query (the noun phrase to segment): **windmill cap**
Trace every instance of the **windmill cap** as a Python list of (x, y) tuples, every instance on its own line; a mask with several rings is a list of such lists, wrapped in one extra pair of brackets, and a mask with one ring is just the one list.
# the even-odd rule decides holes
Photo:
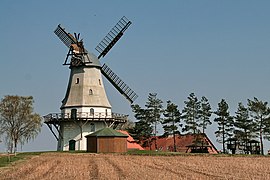
[(86, 66), (96, 66), (101, 67), (100, 61), (99, 60), (96, 55), (95, 55), (92, 53), (88, 52), (85, 56), (88, 56), (84, 59), (89, 59), (90, 62), (88, 62), (87, 61)]

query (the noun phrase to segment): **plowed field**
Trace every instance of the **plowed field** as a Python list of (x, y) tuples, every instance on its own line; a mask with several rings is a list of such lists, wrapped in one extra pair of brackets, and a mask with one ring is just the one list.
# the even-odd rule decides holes
[(128, 155), (106, 154), (84, 154), (80, 153), (76, 154), (62, 153), (45, 153), (41, 155), (32, 157), (32, 158), (26, 161), (20, 162), (13, 166), (8, 168), (0, 168), (0, 179), (40, 180), (41, 179), (63, 179), (67, 180), (72, 179), (108, 179), (112, 180), (117, 179), (132, 179), (136, 180), (147, 179), (151, 180), (155, 179), (270, 179), (270, 158), (266, 157), (259, 157), (249, 156), (245, 157), (211, 156), (146, 156)]

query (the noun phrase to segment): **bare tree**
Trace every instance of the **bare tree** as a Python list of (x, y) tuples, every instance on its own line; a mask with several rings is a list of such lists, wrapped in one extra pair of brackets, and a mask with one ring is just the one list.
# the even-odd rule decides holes
[(12, 152), (16, 153), (18, 142), (22, 145), (30, 140), (35, 138), (40, 131), (42, 123), (42, 120), (39, 114), (33, 113), (33, 97), (31, 96), (24, 97), (20, 96), (12, 96), (8, 95), (3, 98), (0, 103), (0, 133), (6, 137), (9, 152), (12, 153)]

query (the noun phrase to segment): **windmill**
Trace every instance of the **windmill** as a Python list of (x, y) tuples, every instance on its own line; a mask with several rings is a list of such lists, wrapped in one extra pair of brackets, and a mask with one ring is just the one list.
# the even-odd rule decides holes
[(65, 97), (62, 101), (61, 109), (61, 113), (52, 113), (44, 116), (46, 123), (58, 142), (58, 150), (86, 150), (86, 140), (84, 136), (95, 131), (105, 127), (116, 127), (126, 122), (127, 120), (127, 115), (112, 113), (110, 104), (106, 94), (102, 79), (102, 74), (131, 104), (138, 97), (136, 93), (113, 72), (105, 62), (102, 66), (99, 60), (107, 54), (110, 50), (123, 35), (126, 30), (132, 23), (124, 16), (119, 21), (109, 32), (97, 46), (95, 49), (98, 51), (99, 55), (97, 56), (85, 49), (83, 41), (80, 37), (80, 34), (74, 33), (74, 36), (66, 31), (60, 24), (57, 27), (54, 32), (58, 37), (69, 49), (63, 65), (68, 65), (70, 69), (70, 75)]

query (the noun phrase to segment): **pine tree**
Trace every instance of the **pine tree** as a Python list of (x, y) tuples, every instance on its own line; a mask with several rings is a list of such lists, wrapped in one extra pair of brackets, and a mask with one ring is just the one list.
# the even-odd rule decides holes
[(183, 129), (184, 132), (188, 132), (190, 131), (194, 134), (198, 133), (199, 131), (198, 126), (198, 122), (200, 117), (200, 113), (199, 113), (201, 105), (194, 93), (191, 93), (188, 98), (188, 101), (184, 101), (185, 105), (186, 105), (182, 111), (182, 115), (181, 117), (184, 121), (185, 122), (185, 126)]
[(208, 125), (210, 125), (213, 123), (210, 120), (210, 118), (212, 114), (211, 110), (211, 106), (207, 98), (203, 96), (201, 99), (200, 104), (201, 102), (201, 108), (199, 112), (200, 114), (200, 120), (199, 127), (203, 128), (202, 129), (202, 133), (205, 133), (205, 131)]
[(155, 149), (159, 149), (157, 147), (156, 139), (157, 135), (157, 126), (161, 121), (161, 115), (163, 112), (162, 99), (161, 101), (158, 97), (157, 99), (157, 93), (149, 93), (148, 100), (146, 103), (146, 110), (149, 116), (148, 122), (149, 121), (154, 127), (154, 131), (153, 136), (154, 134)]
[(218, 139), (217, 140), (222, 143), (223, 151), (224, 154), (225, 152), (225, 143), (227, 139), (227, 138), (232, 136), (233, 126), (233, 119), (230, 115), (229, 110), (228, 112), (229, 107), (225, 100), (223, 98), (219, 104), (218, 102), (218, 107), (217, 111), (214, 112), (218, 117), (213, 120), (217, 123), (218, 127), (218, 129), (215, 133)]
[(139, 143), (143, 143), (142, 147), (149, 147), (151, 151), (151, 142), (152, 144), (151, 138), (153, 129), (151, 125), (151, 124), (147, 123), (149, 122), (143, 121), (137, 121), (139, 122), (135, 122), (135, 126), (132, 128), (128, 129), (128, 131), (130, 134), (134, 139), (139, 141)]
[(259, 134), (261, 148), (261, 152), (262, 156), (264, 154), (263, 137), (268, 134), (269, 129), (270, 114), (270, 110), (267, 104), (269, 103), (261, 101), (259, 101), (255, 96), (253, 101), (249, 99), (248, 100), (248, 108), (254, 121), (256, 125), (256, 129)]
[(140, 142), (148, 142), (143, 146), (149, 146), (151, 150), (151, 138), (153, 130), (151, 123), (149, 121), (149, 115), (147, 111), (139, 106), (138, 104), (131, 106), (133, 112), (135, 113), (134, 116), (138, 121), (139, 122), (136, 122), (134, 127), (129, 129), (128, 130), (128, 131), (132, 136), (133, 137)]
[[(162, 122), (164, 131), (164, 135), (162, 136), (166, 136), (173, 135), (174, 148), (174, 152), (176, 152), (176, 139), (175, 135), (181, 133), (178, 131), (178, 127), (180, 122), (180, 114), (181, 116), (179, 109), (178, 111), (178, 106), (171, 102), (172, 101), (167, 101), (167, 108), (166, 108), (164, 113), (163, 114), (165, 118), (164, 118)], [(180, 125), (181, 127), (181, 124)]]
[(235, 129), (234, 133), (236, 138), (245, 143), (244, 144), (246, 153), (248, 153), (247, 150), (247, 144), (249, 140), (253, 137), (255, 129), (255, 125), (253, 121), (249, 116), (249, 112), (247, 108), (241, 103), (239, 103), (238, 106), (237, 112), (235, 112), (236, 116), (234, 117), (235, 121), (234, 122)]

